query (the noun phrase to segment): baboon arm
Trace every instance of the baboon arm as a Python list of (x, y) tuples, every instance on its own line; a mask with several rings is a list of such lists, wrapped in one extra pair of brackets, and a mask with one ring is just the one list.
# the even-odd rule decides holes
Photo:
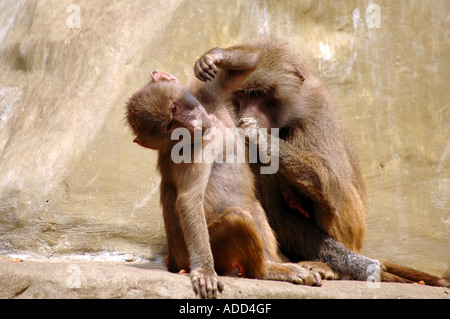
[(325, 159), (311, 152), (300, 149), (279, 138), (279, 171), (284, 178), (296, 189), (306, 196), (316, 202), (326, 206), (330, 212), (336, 212), (336, 208), (330, 199), (340, 195), (335, 192), (340, 189), (337, 178), (330, 169)]
[(211, 170), (211, 164), (199, 164), (189, 163), (187, 168), (174, 172), (177, 176), (179, 182), (177, 189), (176, 207), (189, 256), (191, 282), (193, 286), (194, 293), (202, 298), (217, 298), (217, 292), (223, 292), (223, 285), (217, 276), (214, 266), (214, 262), (204, 208), (205, 193), (208, 183)]
[(188, 250), (190, 262), (190, 266), (192, 270), (198, 269), (213, 270), (213, 261), (212, 252), (209, 243), (209, 236), (203, 208), (198, 203), (200, 198), (194, 197), (188, 199), (184, 196), (180, 196), (177, 200), (176, 204), (180, 217), (181, 226), (183, 231), (184, 237)]
[(207, 52), (200, 58), (196, 62), (194, 68), (195, 74), (201, 81), (213, 80), (217, 72), (217, 67), (228, 70), (241, 71), (248, 71), (254, 69), (261, 55), (261, 51), (255, 48), (240, 46), (236, 46), (228, 48), (214, 48)]
[(224, 49), (216, 48), (211, 51), (216, 54), (221, 58), (216, 62), (216, 66), (229, 70), (246, 71), (254, 69), (261, 56), (261, 51), (256, 48), (252, 48), (241, 46), (235, 46), (228, 48)]
[(214, 272), (214, 267), (213, 257), (210, 245), (209, 237), (206, 219), (203, 205), (206, 187), (210, 170), (203, 168), (196, 169), (192, 166), (192, 175), (188, 178), (181, 178), (183, 184), (179, 186), (176, 201), (176, 209), (179, 216), (181, 227), (188, 250), (191, 270), (201, 269)]
[[(212, 81), (216, 78), (212, 85), (211, 89), (217, 91), (221, 96), (225, 96), (236, 90), (249, 74), (254, 71), (261, 56), (261, 51), (256, 48), (252, 48), (243, 46), (237, 46), (223, 49), (221, 48), (215, 48), (209, 51), (196, 61), (194, 68), (195, 75), (200, 80), (204, 82)], [(231, 72), (220, 72), (218, 75), (218, 67)]]
[(278, 173), (283, 176), (283, 180), (299, 191), (304, 195), (310, 198), (317, 203), (323, 205), (332, 213), (336, 212), (336, 208), (334, 203), (338, 203), (338, 198), (342, 195), (338, 191), (342, 188), (338, 183), (338, 178), (332, 171), (327, 163), (326, 159), (315, 153), (304, 150), (272, 134), (265, 136), (259, 133), (251, 133), (259, 129), (256, 120), (250, 119), (246, 122), (241, 120), (241, 126), (244, 126), (245, 133), (253, 143), (258, 143), (260, 154), (268, 154), (273, 161), (278, 159), (279, 163)]

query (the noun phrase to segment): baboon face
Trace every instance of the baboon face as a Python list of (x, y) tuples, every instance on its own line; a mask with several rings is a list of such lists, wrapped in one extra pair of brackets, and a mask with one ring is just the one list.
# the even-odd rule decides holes
[(172, 146), (173, 142), (170, 137), (174, 129), (181, 127), (185, 128), (193, 133), (196, 130), (203, 130), (210, 126), (210, 118), (201, 104), (184, 86), (175, 82), (151, 82), (138, 92), (131, 97), (127, 104), (127, 120), (136, 137), (133, 141), (144, 147), (158, 150), (163, 148)]

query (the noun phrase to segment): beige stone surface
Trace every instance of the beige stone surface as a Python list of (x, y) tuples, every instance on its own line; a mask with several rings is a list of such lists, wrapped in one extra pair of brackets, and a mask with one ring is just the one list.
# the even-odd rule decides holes
[[(449, 268), (450, 242), (450, 93), (448, 88), (450, 52), (450, 4), (447, 0), (424, 1), (416, 0), (379, 2), (379, 28), (369, 1), (212, 1), (208, 0), (120, 1), (13, 0), (0, 2), (0, 254), (17, 253), (44, 257), (55, 256), (94, 255), (101, 259), (160, 259), (166, 248), (158, 192), (159, 178), (155, 169), (155, 153), (136, 146), (124, 121), (124, 104), (130, 95), (145, 83), (152, 69), (166, 70), (185, 81), (193, 76), (192, 64), (205, 51), (215, 46), (226, 46), (260, 36), (272, 36), (286, 40), (311, 60), (311, 67), (324, 79), (335, 96), (359, 154), (370, 201), (370, 212), (364, 253), (373, 257), (381, 257), (440, 275)], [(76, 24), (77, 7), (79, 11), (79, 29)]]
[[(148, 263), (100, 262), (73, 260), (30, 260), (26, 259), (21, 262), (14, 262), (10, 259), (3, 257), (0, 261), (0, 298), (34, 299), (99, 298), (103, 299), (122, 298), (139, 299), (143, 298), (162, 299), (177, 299), (196, 298), (188, 275), (170, 273), (157, 264)], [(321, 287), (312, 287), (296, 285), (284, 282), (256, 280), (232, 277), (220, 277), (224, 285), (224, 292), (218, 295), (220, 299), (374, 299), (450, 299), (450, 289), (446, 288), (425, 286), (417, 284), (380, 283), (371, 283), (351, 281), (325, 281)]]

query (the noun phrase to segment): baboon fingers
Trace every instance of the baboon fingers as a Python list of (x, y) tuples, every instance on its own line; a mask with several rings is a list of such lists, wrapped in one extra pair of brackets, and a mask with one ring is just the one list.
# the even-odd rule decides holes
[(298, 263), (300, 266), (311, 271), (314, 271), (320, 275), (321, 279), (330, 280), (336, 280), (340, 279), (340, 277), (338, 273), (334, 271), (331, 267), (324, 263), (320, 262), (307, 261), (303, 261)]
[(267, 273), (264, 279), (290, 282), (295, 284), (311, 286), (322, 286), (321, 276), (317, 271), (313, 270), (306, 269), (302, 267), (297, 264), (291, 263), (279, 263), (267, 262)]
[(198, 60), (196, 61), (194, 69), (195, 74), (197, 78), (204, 82), (213, 80), (214, 79), (216, 74), (217, 74), (217, 68), (216, 66), (214, 57), (210, 54), (206, 54)]
[(218, 276), (214, 273), (208, 273), (202, 270), (195, 270), (191, 272), (191, 280), (193, 288), (195, 295), (199, 295), (203, 299), (217, 299), (217, 292), (222, 292), (224, 287), (222, 282), (218, 278)]
[(320, 275), (317, 271), (313, 270), (308, 270), (304, 268), (300, 267), (295, 267), (297, 272), (297, 276), (301, 279), (299, 282), (293, 282), (300, 284), (310, 286), (318, 286), (318, 287), (322, 286), (321, 276)]

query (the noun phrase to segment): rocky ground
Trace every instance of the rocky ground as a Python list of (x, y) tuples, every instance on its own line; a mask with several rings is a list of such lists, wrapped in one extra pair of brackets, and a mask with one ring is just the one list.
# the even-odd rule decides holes
[[(147, 298), (151, 299), (186, 298), (195, 298), (188, 275), (168, 273), (161, 264), (126, 262), (107, 262), (68, 260), (25, 260), (8, 257), (0, 257), (0, 298), (102, 298)], [(225, 288), (219, 298), (238, 299), (381, 299), (450, 299), (450, 289), (412, 284), (381, 283), (378, 287), (371, 287), (366, 282), (344, 281), (325, 281), (322, 287), (310, 287), (294, 285), (289, 283), (246, 279), (229, 277), (222, 277)]]

